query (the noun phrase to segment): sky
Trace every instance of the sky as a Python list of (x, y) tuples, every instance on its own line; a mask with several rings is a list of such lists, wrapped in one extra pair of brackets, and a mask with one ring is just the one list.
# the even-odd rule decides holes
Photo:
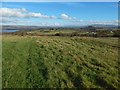
[(0, 1), (9, 2), (119, 2), (119, 0), (2, 0)]
[(118, 3), (116, 2), (2, 2), (2, 6), (0, 9), (0, 16), (2, 13), (1, 20), (2, 18), (2, 23), (0, 23), (0, 24), (7, 25), (23, 25), (42, 26), (79, 26), (95, 24), (115, 25), (117, 25), (118, 21)]

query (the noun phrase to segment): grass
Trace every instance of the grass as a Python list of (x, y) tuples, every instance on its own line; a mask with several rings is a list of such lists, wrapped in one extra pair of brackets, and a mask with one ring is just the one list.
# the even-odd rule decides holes
[(70, 88), (74, 88), (78, 87), (83, 88), (119, 88), (118, 86), (120, 85), (120, 81), (118, 77), (118, 45), (118, 39), (116, 38), (97, 38), (75, 37), (67, 37), (37, 36), (39, 37), (31, 36), (16, 36), (4, 35), (3, 38), (3, 57), (3, 71), (2, 69), (3, 79), (2, 77), (3, 88), (36, 88), (47, 87), (51, 88), (55, 87), (60, 88), (66, 88), (66, 87)]
[(67, 33), (71, 33), (76, 31), (74, 30), (69, 30), (63, 29), (61, 30), (36, 30), (32, 31), (34, 30), (30, 31), (27, 31), (27, 33), (31, 33), (35, 34), (36, 32), (36, 34), (45, 35), (53, 35), (57, 33), (65, 33), (63, 34)]

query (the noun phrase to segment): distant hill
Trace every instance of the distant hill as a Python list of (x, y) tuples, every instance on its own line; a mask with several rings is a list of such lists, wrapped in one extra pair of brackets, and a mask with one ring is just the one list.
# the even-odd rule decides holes
[(108, 25), (98, 24), (94, 24), (91, 26), (97, 27), (110, 28), (117, 28), (119, 26), (117, 25)]
[(4, 30), (12, 30), (10, 29), (15, 30), (25, 30), (38, 29), (42, 27), (34, 26), (27, 26), (15, 25), (17, 26), (13, 25), (3, 25), (2, 28)]
[[(16, 25), (3, 25), (2, 28), (4, 30), (36, 30), (40, 29), (38, 30), (45, 28), (49, 29), (50, 28), (59, 28), (59, 29), (63, 28), (61, 29), (66, 28), (68, 29), (71, 28), (69, 29), (73, 28), (71, 29), (79, 28), (77, 29), (81, 28), (85, 28), (90, 26), (70, 26), (56, 27), (52, 27), (38, 26), (30, 26)], [(97, 27), (100, 28), (98, 27), (105, 28), (116, 28), (119, 26), (115, 25), (108, 25), (96, 24), (92, 24), (94, 25), (89, 25), (94, 27), (97, 28)]]

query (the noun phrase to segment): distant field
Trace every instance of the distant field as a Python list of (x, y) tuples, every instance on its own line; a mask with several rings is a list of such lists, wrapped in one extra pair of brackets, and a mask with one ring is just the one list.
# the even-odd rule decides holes
[(21, 36), (3, 35), (3, 40), (2, 44), (3, 48), (2, 56), (3, 60), (3, 73), (2, 71), (3, 76), (2, 80), (3, 84), (3, 88), (27, 88), (54, 87), (60, 87), (64, 88), (66, 87), (73, 88), (77, 87), (84, 88), (116, 88), (120, 85), (120, 81), (118, 77), (118, 45), (118, 39), (116, 38), (100, 38), (73, 37), (41, 36)]

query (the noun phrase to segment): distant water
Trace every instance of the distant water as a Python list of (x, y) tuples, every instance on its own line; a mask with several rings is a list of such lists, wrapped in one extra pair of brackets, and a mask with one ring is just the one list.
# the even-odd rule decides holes
[(20, 30), (0, 30), (0, 33), (3, 33), (1, 32), (5, 33), (9, 33), (18, 31)]

